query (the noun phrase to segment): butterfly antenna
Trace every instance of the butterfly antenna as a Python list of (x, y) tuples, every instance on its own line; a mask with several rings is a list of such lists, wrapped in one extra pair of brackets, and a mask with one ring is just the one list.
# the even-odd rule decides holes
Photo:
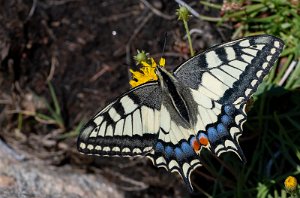
[(164, 37), (164, 41), (161, 55), (160, 59), (163, 58), (166, 45), (167, 39), (167, 35), (168, 37), (167, 32), (165, 32)]

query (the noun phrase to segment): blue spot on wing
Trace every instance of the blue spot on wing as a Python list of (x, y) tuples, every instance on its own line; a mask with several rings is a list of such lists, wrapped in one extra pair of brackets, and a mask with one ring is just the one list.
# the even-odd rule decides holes
[(205, 133), (201, 132), (198, 134), (198, 138), (199, 140), (203, 137), (206, 139), (208, 139), (207, 135)]
[(217, 126), (218, 135), (220, 136), (220, 137), (228, 135), (227, 134), (227, 128), (221, 123), (220, 122)]
[(171, 158), (174, 154), (174, 151), (172, 147), (171, 146), (167, 146), (165, 149), (165, 154), (167, 158)]
[(185, 157), (185, 156), (181, 149), (177, 147), (173, 150), (175, 151), (175, 155), (178, 161), (182, 161)]
[(213, 127), (209, 127), (207, 131), (208, 135), (208, 140), (209, 138), (210, 142), (214, 142), (218, 140), (218, 135), (217, 130)]
[(193, 149), (187, 142), (183, 142), (181, 145), (181, 148), (184, 153), (187, 157), (194, 155), (195, 153)]
[(196, 141), (196, 138), (194, 137), (193, 136), (190, 140), (190, 145), (193, 145), (194, 141)]
[(234, 114), (234, 112), (235, 108), (232, 106), (228, 105), (227, 104), (224, 108), (225, 113), (230, 116)]
[(156, 146), (155, 147), (155, 151), (158, 152), (163, 152), (164, 151), (164, 147), (162, 143), (161, 142), (157, 142)]
[(221, 118), (221, 122), (225, 125), (227, 126), (232, 122), (232, 118), (227, 115), (223, 115)]

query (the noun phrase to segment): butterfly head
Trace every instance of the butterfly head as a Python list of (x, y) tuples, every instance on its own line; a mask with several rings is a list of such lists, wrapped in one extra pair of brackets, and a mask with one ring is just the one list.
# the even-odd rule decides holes
[(171, 79), (175, 80), (172, 74), (165, 69), (164, 67), (158, 66), (155, 68), (155, 72), (160, 82), (163, 83), (165, 80), (166, 84), (168, 80), (169, 82)]

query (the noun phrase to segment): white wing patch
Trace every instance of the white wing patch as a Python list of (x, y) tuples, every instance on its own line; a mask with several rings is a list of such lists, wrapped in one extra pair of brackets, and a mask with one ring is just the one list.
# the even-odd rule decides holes
[(205, 87), (204, 87), (200, 85), (198, 89), (199, 92), (202, 93), (208, 97), (214, 100), (218, 100), (220, 97), (218, 96), (210, 90)]
[(214, 77), (215, 76), (224, 84), (231, 88), (233, 87), (233, 83), (236, 82), (236, 78), (233, 77), (227, 73), (219, 69), (214, 69), (210, 71), (213, 73)]
[(123, 132), (124, 124), (124, 119), (122, 119), (119, 121), (118, 122), (115, 127), (115, 134), (113, 135), (122, 136)]
[(125, 120), (124, 130), (122, 135), (132, 136), (133, 135), (132, 130), (132, 126), (131, 115), (128, 115)]
[(212, 108), (212, 101), (209, 97), (202, 93), (193, 89), (190, 89), (194, 100), (200, 105), (206, 108)]
[(121, 116), (116, 112), (115, 108), (112, 107), (108, 112), (108, 113), (112, 119), (116, 122), (119, 120), (120, 120)]
[(223, 96), (224, 92), (229, 88), (226, 85), (216, 78), (210, 74), (208, 73), (204, 73), (202, 77), (202, 84), (205, 85), (206, 88), (212, 91), (212, 92), (220, 97)]
[(134, 101), (127, 96), (124, 96), (120, 101), (120, 102), (122, 105), (124, 109), (126, 115), (127, 114), (128, 114), (135, 110), (138, 106), (138, 105), (134, 103)]
[(248, 63), (251, 63), (254, 57), (244, 54), (241, 56), (244, 61)]
[(225, 47), (225, 51), (227, 55), (227, 59), (230, 60), (228, 61), (236, 59), (236, 54), (233, 48), (231, 47)]
[(211, 51), (205, 54), (206, 62), (208, 63), (209, 67), (216, 67), (222, 64), (222, 62), (219, 58), (217, 54), (213, 51)]
[(160, 125), (163, 130), (167, 132), (170, 131), (171, 124), (171, 120), (170, 113), (169, 113), (164, 105), (162, 105), (161, 108), (161, 116)]
[(228, 63), (229, 65), (234, 67), (242, 71), (243, 71), (247, 68), (245, 67), (248, 66), (248, 63), (238, 60), (235, 60), (231, 61)]
[(134, 119), (133, 126), (133, 135), (138, 135), (142, 136), (143, 132), (142, 121), (140, 116), (141, 114), (140, 115), (140, 110), (136, 110), (133, 114), (133, 121)]

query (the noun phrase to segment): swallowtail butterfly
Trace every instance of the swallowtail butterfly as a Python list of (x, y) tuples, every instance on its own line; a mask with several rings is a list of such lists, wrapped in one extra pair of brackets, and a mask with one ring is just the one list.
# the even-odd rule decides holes
[(217, 156), (224, 152), (231, 151), (237, 154), (241, 160), (246, 160), (239, 144), (238, 140), (242, 132), (242, 126), (246, 119), (245, 105), (248, 100), (268, 73), (282, 51), (284, 44), (282, 40), (270, 35), (258, 35), (244, 38), (234, 41), (215, 46), (191, 58), (176, 68), (172, 73), (161, 67), (156, 67), (157, 81), (148, 82), (130, 90), (119, 97), (96, 115), (83, 127), (78, 138), (77, 148), (81, 153), (104, 156), (148, 156), (157, 167), (163, 167), (172, 172), (178, 172), (191, 190), (190, 174), (196, 167), (201, 165), (200, 154), (202, 149), (207, 149)]

